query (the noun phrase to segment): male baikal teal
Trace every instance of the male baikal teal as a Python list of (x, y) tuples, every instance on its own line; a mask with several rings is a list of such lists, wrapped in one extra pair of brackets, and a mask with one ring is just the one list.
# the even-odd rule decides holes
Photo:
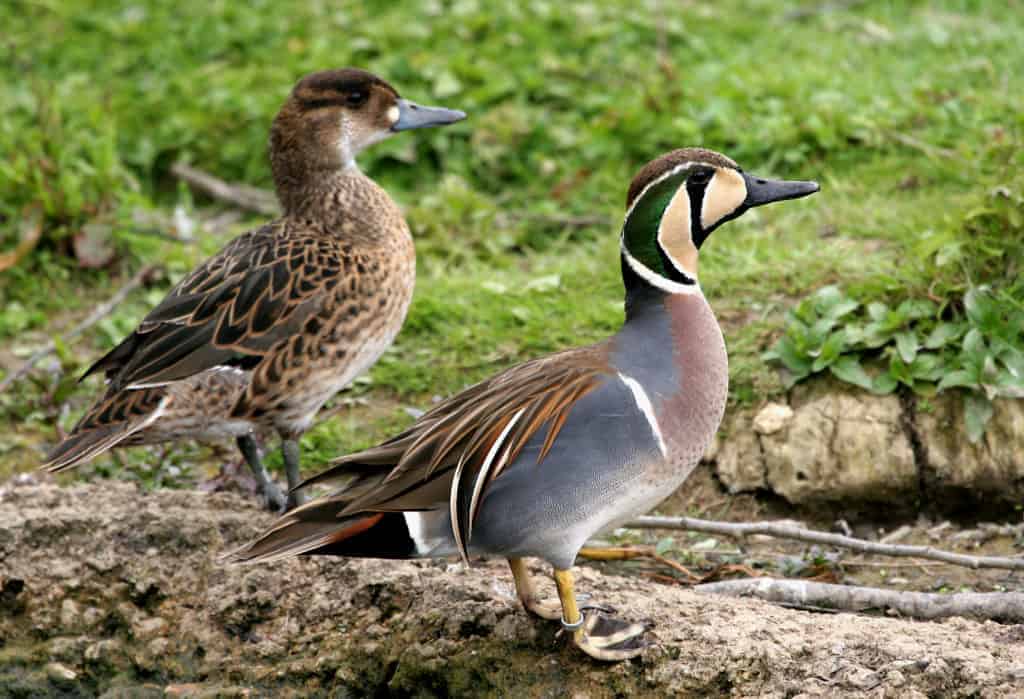
[[(297, 554), (394, 558), (500, 556), (509, 560), (519, 598), (529, 612), (565, 625), (579, 649), (597, 659), (615, 661), (637, 656), (647, 644), (645, 625), (613, 619), (602, 607), (579, 607), (570, 570), (580, 549), (592, 535), (648, 511), (681, 486), (699, 461), (720, 425), (727, 399), (728, 361), (722, 332), (698, 282), (698, 251), (715, 229), (753, 207), (812, 194), (820, 189), (815, 182), (767, 180), (748, 174), (729, 158), (708, 150), (690, 147), (665, 154), (642, 168), (629, 187), (620, 250), (625, 296), (625, 321), (619, 333), (597, 344), (567, 350), (513, 367), (440, 403), (399, 435), (375, 447), (339, 458), (330, 468), (301, 485), (334, 485), (332, 492), (286, 514), (260, 538), (229, 556), (237, 562), (267, 561)], [(552, 564), (559, 600), (545, 600), (538, 597), (522, 558), (535, 556)]]

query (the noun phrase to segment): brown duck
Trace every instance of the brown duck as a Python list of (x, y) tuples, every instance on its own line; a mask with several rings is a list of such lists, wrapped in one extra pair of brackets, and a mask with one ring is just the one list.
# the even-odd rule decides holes
[[(578, 607), (570, 569), (583, 544), (596, 533), (651, 509), (685, 482), (719, 427), (727, 398), (728, 362), (722, 332), (697, 280), (698, 252), (713, 230), (754, 207), (818, 192), (815, 182), (765, 180), (745, 172), (731, 159), (704, 149), (690, 148), (670, 152), (643, 167), (630, 185), (619, 258), (625, 289), (625, 321), (616, 335), (594, 345), (571, 349), (515, 366), (437, 405), (402, 433), (376, 447), (340, 458), (329, 470), (305, 482), (334, 485), (332, 492), (288, 513), (256, 541), (232, 555), (233, 560), (255, 562), (301, 554), (406, 558), (485, 555), (508, 558), (520, 600), (529, 611), (565, 625), (579, 649), (600, 660), (620, 660), (638, 655), (645, 645), (645, 625), (617, 620), (598, 607)], [(522, 558), (538, 557), (552, 564), (559, 600), (540, 600)]]
[(391, 85), (367, 71), (348, 68), (314, 73), (300, 80), (275, 118), (270, 134), (270, 159), (276, 191), (284, 212), (280, 218), (237, 238), (176, 285), (127, 338), (89, 368), (83, 377), (103, 371), (108, 389), (46, 458), (52, 472), (75, 466), (115, 446), (153, 443), (184, 438), (205, 439), (235, 438), (270, 505), (284, 507), (286, 499), (267, 474), (252, 433), (273, 430), (279, 434), (290, 488), (299, 483), (299, 439), (323, 404), (376, 361), (401, 328), (414, 290), (415, 259), (412, 235), (398, 207), (385, 191), (356, 167), (355, 157), (366, 147), (400, 131), (455, 123), (465, 117), (464, 112), (414, 104), (401, 98)]

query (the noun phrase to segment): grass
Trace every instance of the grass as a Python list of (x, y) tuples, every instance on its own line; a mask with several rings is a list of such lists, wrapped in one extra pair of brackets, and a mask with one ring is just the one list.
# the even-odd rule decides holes
[[(224, 178), (268, 187), (267, 124), (297, 76), (328, 66), (359, 65), (382, 74), (410, 99), (464, 109), (471, 118), (451, 128), (396, 137), (365, 153), (360, 165), (403, 204), (417, 240), (420, 272), (413, 309), (397, 344), (348, 396), (359, 404), (313, 430), (303, 442), (308, 465), (380, 438), (410, 419), (400, 406), (422, 406), (514, 362), (608, 335), (622, 319), (616, 235), (628, 180), (643, 163), (670, 148), (697, 144), (723, 151), (757, 174), (820, 180), (824, 190), (816, 197), (757, 210), (715, 233), (701, 255), (701, 281), (723, 324), (730, 349), (733, 402), (754, 403), (783, 389), (776, 370), (760, 357), (782, 331), (786, 311), (821, 286), (837, 283), (863, 303), (920, 297), (934, 291), (962, 295), (970, 269), (958, 261), (937, 269), (935, 249), (958, 245), (972, 215), (998, 186), (1024, 193), (1022, 121), (1013, 80), (1024, 68), (1024, 13), (982, 2), (873, 2), (793, 20), (790, 5), (769, 0), (704, 3), (647, 2), (490, 4), (465, 0), (449, 3), (232, 3), (210, 0), (177, 3), (14, 0), (0, 7), (0, 52), (0, 180), (0, 251), (13, 248), (28, 206), (43, 211), (43, 235), (35, 250), (0, 278), (0, 372), (16, 366), (22, 354), (73, 323), (146, 261), (164, 260), (168, 277), (134, 297), (94, 331), (60, 353), (59, 364), (0, 396), (0, 413), (15, 429), (0, 435), (0, 474), (35, 464), (40, 440), (52, 440), (54, 419), (68, 427), (97, 386), (75, 391), (67, 378), (131, 328), (177, 277), (255, 220), (204, 228), (196, 244), (185, 245), (144, 233), (176, 206), (207, 222), (210, 202), (192, 198), (167, 172), (179, 158)], [(75, 258), (84, 229), (117, 256), (100, 270), (83, 268)], [(222, 456), (184, 446), (182, 462), (208, 463)], [(120, 456), (134, 469), (154, 460), (149, 450)], [(58, 413), (63, 398), (72, 397), (68, 415)]]

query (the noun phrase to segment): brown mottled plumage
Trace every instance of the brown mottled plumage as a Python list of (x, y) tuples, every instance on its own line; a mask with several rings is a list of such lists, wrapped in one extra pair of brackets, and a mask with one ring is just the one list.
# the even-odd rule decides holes
[(277, 193), (285, 211), (281, 218), (237, 238), (185, 278), (146, 316), (135, 331), (85, 373), (104, 372), (109, 389), (46, 459), (52, 471), (70, 467), (118, 444), (142, 444), (181, 438), (236, 437), (271, 501), (280, 506), (284, 498), (266, 477), (249, 434), (255, 430), (274, 430), (283, 437), (290, 485), (298, 481), (297, 446), (289, 444), (305, 431), (323, 403), (376, 361), (400, 329), (411, 299), (416, 271), (413, 242), (403, 215), (387, 193), (357, 169), (354, 160), (359, 151), (399, 130), (450, 123), (465, 117), (461, 112), (419, 106), (401, 99), (390, 85), (366, 71), (348, 69), (316, 73), (300, 80), (276, 117), (271, 132), (271, 163)]

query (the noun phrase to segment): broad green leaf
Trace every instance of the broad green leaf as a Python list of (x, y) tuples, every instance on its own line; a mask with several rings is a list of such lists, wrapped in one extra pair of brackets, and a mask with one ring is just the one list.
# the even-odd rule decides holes
[(862, 325), (851, 323), (849, 323), (842, 326), (846, 336), (846, 343), (848, 348), (852, 348), (862, 343), (864, 339), (864, 329)]
[(807, 338), (809, 344), (814, 346), (817, 351), (813, 353), (812, 356), (817, 356), (821, 346), (826, 340), (829, 333), (835, 324), (835, 321), (826, 317), (818, 320), (812, 325), (808, 333)]
[(821, 371), (834, 362), (841, 354), (845, 346), (845, 333), (841, 330), (830, 334), (822, 345), (821, 349), (813, 363), (812, 367), (812, 371), (817, 372)]
[(987, 352), (987, 348), (981, 332), (976, 328), (972, 328), (967, 334), (964, 339), (963, 346), (964, 353), (975, 356), (974, 357), (977, 362)]
[(873, 378), (871, 389), (874, 393), (881, 394), (887, 394), (891, 393), (896, 389), (898, 382), (892, 376), (887, 373), (882, 373)]
[(897, 352), (891, 358), (889, 366), (889, 374), (893, 379), (910, 387), (914, 386), (914, 376), (908, 363), (904, 362)]
[(880, 347), (888, 343), (893, 336), (892, 332), (888, 330), (880, 323), (876, 322), (872, 322), (865, 326), (862, 341), (867, 348), (875, 348)]
[(903, 361), (909, 364), (915, 360), (919, 347), (919, 343), (915, 333), (908, 331), (904, 331), (896, 334), (895, 338), (898, 352)]
[(830, 371), (835, 377), (844, 382), (859, 386), (870, 391), (874, 390), (874, 384), (872, 379), (863, 368), (858, 358), (849, 354), (840, 358), (829, 367)]
[(924, 346), (929, 349), (937, 349), (957, 338), (963, 333), (965, 326), (961, 323), (956, 323), (945, 322), (937, 324), (925, 341)]
[(905, 318), (916, 320), (933, 316), (936, 310), (934, 302), (924, 299), (907, 299), (901, 303), (897, 309), (897, 313)]
[(910, 366), (910, 371), (916, 381), (938, 382), (945, 375), (946, 369), (942, 364), (939, 356), (931, 353), (919, 353)]
[(975, 392), (972, 392), (965, 397), (965, 420), (969, 442), (976, 443), (982, 438), (986, 426), (993, 414), (993, 406), (990, 400), (984, 396)]
[(870, 318), (877, 323), (881, 323), (885, 320), (889, 312), (889, 309), (887, 305), (881, 302), (873, 302), (867, 306), (868, 313)]
[(940, 391), (956, 387), (972, 387), (978, 385), (975, 376), (970, 372), (966, 370), (955, 370), (944, 375), (939, 382), (938, 387)]
[(964, 307), (968, 317), (974, 324), (981, 324), (984, 318), (986, 308), (985, 307), (989, 297), (987, 287), (982, 286), (980, 287), (971, 287), (964, 295)]
[(788, 337), (784, 336), (776, 343), (773, 350), (777, 357), (787, 369), (795, 375), (797, 380), (807, 375), (811, 372), (811, 360), (798, 352)]

